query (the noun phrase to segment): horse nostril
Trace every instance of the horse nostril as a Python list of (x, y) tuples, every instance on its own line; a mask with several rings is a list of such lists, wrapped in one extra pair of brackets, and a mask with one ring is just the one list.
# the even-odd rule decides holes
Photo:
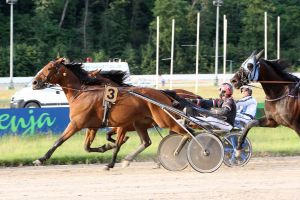
[(32, 84), (33, 85), (37, 85), (38, 82), (37, 81), (33, 81)]
[(233, 84), (237, 82), (235, 79), (231, 79), (230, 82)]

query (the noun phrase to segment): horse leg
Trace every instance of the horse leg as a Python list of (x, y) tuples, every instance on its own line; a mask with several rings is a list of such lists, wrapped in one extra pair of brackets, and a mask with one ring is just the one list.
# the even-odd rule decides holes
[[(106, 133), (106, 137), (107, 141), (109, 141), (113, 143), (117, 142), (116, 141), (116, 140), (112, 138), (112, 135), (115, 135), (117, 132), (119, 127), (115, 127)], [(130, 138), (127, 136), (126, 136), (123, 141), (123, 145), (128, 139)]]
[(247, 124), (242, 132), (243, 133), (239, 136), (238, 141), (237, 150), (241, 150), (242, 148), (242, 144), (244, 143), (245, 139), (247, 136), (250, 129), (255, 126), (259, 126), (259, 121), (257, 120), (253, 120), (251, 121)]
[(146, 149), (147, 147), (151, 145), (151, 140), (149, 136), (147, 131), (147, 127), (145, 127), (145, 124), (137, 122), (133, 124), (141, 140), (141, 143), (139, 147), (133, 152), (129, 154), (125, 157), (123, 162), (122, 167), (126, 167), (129, 166), (130, 162), (140, 153)]
[(112, 129), (106, 133), (106, 137), (107, 141), (109, 141), (113, 143), (117, 142), (116, 141), (116, 140), (112, 138), (112, 135), (115, 135), (117, 130), (117, 128), (114, 128)]
[(90, 128), (86, 130), (86, 135), (85, 139), (84, 148), (87, 152), (97, 152), (102, 153), (108, 150), (115, 148), (116, 146), (113, 142), (113, 144), (108, 143), (99, 147), (95, 148), (92, 148), (91, 145), (94, 140), (95, 137), (98, 129), (97, 128), (93, 129), (94, 128), (90, 129)]
[(108, 164), (106, 169), (109, 169), (114, 167), (116, 161), (117, 155), (119, 151), (121, 146), (124, 142), (125, 135), (127, 131), (128, 130), (121, 127), (118, 127), (117, 130), (117, 134), (116, 145), (113, 151), (113, 154), (111, 162)]
[(278, 125), (275, 121), (267, 119), (268, 118), (264, 117), (258, 120), (253, 120), (251, 121), (247, 124), (242, 132), (241, 136), (238, 139), (237, 149), (236, 153), (236, 157), (239, 157), (241, 153), (242, 147), (243, 144), (246, 138), (248, 133), (252, 127), (277, 127)]
[(34, 161), (33, 162), (34, 165), (40, 165), (42, 164), (51, 157), (55, 150), (61, 145), (75, 133), (79, 130), (74, 123), (70, 122), (67, 127), (64, 131), (62, 135), (60, 137), (54, 144), (46, 153), (44, 156)]

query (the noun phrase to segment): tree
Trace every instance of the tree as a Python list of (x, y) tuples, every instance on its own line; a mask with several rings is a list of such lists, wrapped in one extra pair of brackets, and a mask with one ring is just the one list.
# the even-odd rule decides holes
[[(14, 23), (15, 75), (22, 76), (29, 75), (33, 76), (35, 67), (39, 67), (47, 63), (58, 55), (67, 57), (71, 60), (83, 61), (87, 56), (92, 56), (94, 61), (106, 61), (110, 58), (119, 58), (127, 60), (133, 74), (140, 74), (155, 73), (156, 57), (156, 16), (160, 16), (160, 73), (170, 73), (170, 61), (162, 61), (161, 58), (170, 58), (171, 44), (171, 27), (172, 19), (175, 19), (175, 34), (174, 73), (195, 73), (195, 46), (186, 47), (181, 45), (194, 45), (196, 41), (196, 32), (197, 12), (201, 11), (200, 38), (200, 58), (199, 73), (214, 73), (214, 64), (216, 20), (216, 9), (211, 0), (175, 0), (171, 1), (159, 0), (59, 0), (28, 0), (18, 2), (14, 7)], [(277, 16), (281, 16), (281, 57), (289, 61), (295, 71), (300, 64), (299, 59), (300, 27), (298, 20), (300, 16), (300, 5), (298, 0), (258, 0), (248, 1), (244, 0), (234, 1), (225, 0), (220, 10), (220, 54), (222, 50), (223, 30), (223, 15), (226, 14), (228, 22), (227, 45), (227, 58), (233, 62), (235, 70), (253, 50), (264, 48), (264, 11), (268, 12), (268, 58), (272, 59), (276, 58), (276, 39), (277, 35), (276, 26)], [(10, 6), (1, 0), (0, 7), (0, 76), (9, 76), (10, 14)]]
[(243, 30), (241, 37), (240, 46), (242, 47), (243, 51), (242, 50), (243, 55), (251, 53), (248, 50), (263, 49), (264, 47), (264, 12), (268, 12), (268, 55), (274, 56), (275, 48), (275, 38), (273, 38), (276, 25), (274, 25), (274, 17), (272, 14), (275, 8), (273, 2), (269, 0), (262, 4), (260, 0), (254, 0), (252, 1), (243, 1), (244, 5), (247, 5), (244, 16), (242, 16)]
[[(183, 41), (182, 41), (186, 27), (186, 20), (185, 16), (187, 15), (187, 9), (188, 5), (186, 1), (180, 0), (170, 1), (156, 0), (155, 5), (153, 10), (154, 16), (160, 16), (160, 52), (161, 58), (166, 58), (170, 57), (171, 47), (172, 23), (172, 19), (175, 19), (176, 23), (175, 28), (175, 46), (174, 53), (175, 57), (174, 64), (177, 68), (174, 67), (174, 72), (175, 72), (188, 66), (178, 65), (183, 63), (178, 61), (182, 59), (178, 56), (182, 54), (182, 49), (181, 45)], [(154, 63), (148, 61), (155, 59), (150, 52), (156, 52), (154, 45), (156, 41), (156, 24), (156, 18), (152, 22), (150, 26), (151, 30), (150, 32), (151, 36), (149, 43), (146, 48), (147, 56), (142, 55), (145, 59), (150, 60), (143, 63), (145, 64), (151, 63), (151, 66), (143, 66), (141, 67), (155, 68)], [(160, 62), (161, 73), (169, 73), (169, 63), (164, 63)], [(146, 57), (150, 55), (152, 57)]]
[(300, 49), (299, 45), (300, 41), (300, 26), (298, 22), (300, 18), (300, 12), (299, 14), (300, 5), (298, 1), (293, 0), (290, 0), (286, 1), (278, 1), (275, 14), (281, 18), (281, 58), (283, 58), (287, 60), (293, 65), (293, 69), (292, 70), (296, 71), (297, 69), (297, 64), (299, 67), (299, 63), (300, 57), (299, 55)]
[(111, 3), (110, 3), (109, 7), (105, 12), (104, 14), (106, 19), (104, 22), (103, 27), (104, 25), (106, 31), (105, 35), (102, 36), (103, 40), (102, 42), (103, 46), (107, 49), (108, 54), (112, 57), (120, 57), (125, 48), (126, 44), (129, 39), (129, 24), (126, 10), (130, 4), (129, 5), (129, 0), (116, 0)]
[(64, 8), (62, 13), (59, 25), (59, 28), (61, 28), (64, 20), (65, 18), (66, 12), (68, 7), (69, 1), (70, 0), (65, 0)]

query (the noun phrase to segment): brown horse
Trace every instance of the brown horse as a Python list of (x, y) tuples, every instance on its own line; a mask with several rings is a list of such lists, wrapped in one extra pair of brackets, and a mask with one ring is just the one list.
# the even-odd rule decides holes
[[(36, 164), (41, 164), (51, 157), (54, 151), (62, 144), (74, 134), (83, 128), (87, 128), (95, 130), (102, 127), (102, 121), (104, 114), (104, 110), (102, 105), (104, 96), (105, 88), (98, 79), (89, 78), (87, 72), (79, 68), (73, 69), (74, 66), (70, 66), (64, 63), (64, 59), (60, 58), (47, 64), (35, 77), (33, 83), (33, 89), (40, 89), (46, 84), (59, 84), (64, 91), (68, 100), (70, 108), (70, 122), (61, 136), (49, 150), (45, 155), (34, 162)], [(147, 145), (152, 144), (147, 132), (148, 124), (154, 122), (161, 128), (168, 128), (173, 132), (184, 134), (185, 132), (167, 113), (157, 106), (129, 94), (127, 87), (120, 87), (115, 103), (112, 107), (108, 119), (108, 126), (113, 127), (120, 127), (121, 131), (117, 133), (117, 143), (113, 155), (112, 161), (108, 165), (109, 169), (113, 167), (115, 163), (117, 154), (123, 141), (128, 128), (133, 125), (141, 139), (142, 143), (134, 152), (128, 155), (125, 159), (130, 161), (139, 153), (145, 149)], [(147, 88), (132, 88), (130, 89), (145, 95), (162, 103), (171, 106), (173, 101), (167, 96), (158, 90)], [(80, 79), (78, 73), (85, 75), (84, 79)], [(87, 144), (92, 141), (86, 141)]]
[[(104, 84), (104, 83), (109, 85), (119, 87), (117, 86), (122, 86), (135, 87), (133, 86), (122, 83), (127, 79), (128, 74), (121, 71), (114, 71), (104, 72), (98, 69), (99, 70), (90, 71), (88, 72), (89, 76), (93, 77), (99, 80)], [(173, 89), (175, 90), (171, 90), (176, 93), (179, 97), (186, 98), (190, 98), (194, 99), (198, 98), (202, 98), (202, 97), (191, 92), (183, 89)], [(87, 130), (87, 135), (90, 139), (85, 141), (89, 141), (89, 143), (85, 145), (85, 149), (89, 152), (98, 152), (98, 148), (90, 148), (89, 144), (92, 139), (93, 142), (97, 130), (91, 130), (92, 132), (88, 133), (90, 130)], [(111, 130), (106, 133), (107, 139), (109, 141), (115, 144), (116, 140), (111, 137), (116, 134), (119, 130), (120, 129), (124, 129), (121, 127), (113, 127)], [(130, 125), (132, 126), (126, 128), (127, 131), (135, 131), (134, 125)], [(150, 122), (149, 123), (148, 128), (154, 127), (156, 123)], [(102, 147), (113, 147), (113, 145), (107, 144)], [(126, 141), (129, 137), (126, 136), (124, 142), (126, 142)], [(107, 149), (103, 149), (101, 146), (101, 151), (104, 150), (109, 150)]]
[[(122, 144), (126, 142), (129, 138), (128, 136), (123, 136), (129, 131), (136, 131), (134, 125), (132, 124), (127, 127), (114, 127), (106, 133), (107, 140), (113, 143), (108, 143), (100, 147), (94, 148), (91, 147), (92, 142), (93, 142), (98, 129), (92, 128), (87, 129), (86, 134), (86, 138), (84, 147), (87, 152), (104, 152), (111, 149), (115, 148), (117, 144)], [(99, 70), (96, 70), (88, 72), (89, 76), (93, 77), (101, 81), (101, 83), (106, 84), (113, 86), (119, 86), (134, 87), (123, 83), (127, 78), (127, 74), (121, 71), (110, 71), (108, 72)], [(181, 89), (175, 89), (170, 92), (175, 92), (179, 96), (185, 98), (203, 98), (189, 91)], [(123, 167), (124, 167), (130, 164), (127, 160), (132, 160), (132, 157), (127, 157), (123, 162)], [(156, 126), (155, 122), (149, 121), (149, 123), (144, 126), (150, 128)], [(151, 140), (147, 140), (149, 141), (144, 145), (146, 148), (151, 145)], [(72, 64), (77, 67), (82, 67), (77, 65), (82, 65), (79, 63)], [(111, 137), (116, 134), (117, 134), (116, 140)], [(124, 142), (120, 141), (121, 138), (124, 138)], [(169, 134), (173, 133), (171, 130)], [(148, 138), (150, 136), (144, 136)]]
[(266, 95), (265, 102), (265, 116), (258, 120), (254, 120), (249, 123), (244, 130), (238, 144), (238, 149), (241, 149), (241, 146), (245, 139), (249, 130), (254, 126), (267, 127), (277, 127), (279, 124), (290, 128), (296, 131), (300, 137), (300, 79), (284, 70), (287, 66), (287, 64), (281, 60), (273, 60), (273, 61), (261, 59), (263, 51), (262, 51), (256, 55), (255, 55), (254, 51), (251, 56), (243, 63), (240, 69), (233, 77), (230, 82), (238, 89), (243, 85), (247, 85), (251, 81), (260, 82)]
[[(103, 147), (92, 148), (91, 145), (95, 137), (97, 130), (98, 129), (87, 129), (86, 133), (86, 137), (85, 150), (88, 152), (103, 152), (108, 150), (114, 148), (116, 143), (121, 143), (118, 140), (121, 137), (117, 137), (117, 140), (117, 141), (111, 137), (116, 134), (119, 135), (118, 132), (123, 132), (124, 134), (124, 127), (113, 127), (111, 130), (106, 133), (107, 139), (109, 141), (113, 143), (114, 144), (109, 144), (109, 143), (102, 146)], [(93, 77), (101, 81), (101, 83), (109, 85), (119, 87), (117, 86), (136, 87), (122, 83), (128, 78), (128, 74), (126, 72), (118, 71), (102, 71), (98, 69), (99, 70), (90, 71), (88, 72), (89, 76)], [(179, 96), (183, 98), (203, 98), (200, 96), (196, 95), (193, 93), (189, 91), (182, 89), (175, 89), (170, 92), (174, 92)], [(125, 130), (130, 131), (135, 131), (133, 124), (128, 127), (125, 128)], [(149, 128), (155, 127), (157, 125), (153, 122), (149, 122), (148, 127)], [(125, 143), (129, 138), (128, 136), (125, 136), (123, 143)], [(81, 63), (75, 63), (72, 65), (81, 65)], [(151, 143), (147, 143), (146, 146), (151, 145)], [(123, 166), (125, 166), (126, 162), (125, 163), (124, 161)], [(171, 130), (170, 133), (172, 133)]]

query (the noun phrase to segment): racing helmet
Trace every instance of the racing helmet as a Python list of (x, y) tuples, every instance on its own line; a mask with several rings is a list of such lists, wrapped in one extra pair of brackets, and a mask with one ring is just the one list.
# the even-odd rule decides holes
[(241, 93), (244, 91), (248, 91), (249, 96), (253, 95), (252, 94), (252, 88), (249, 86), (245, 85), (240, 88)]
[(225, 97), (223, 96), (227, 97), (227, 98), (232, 96), (233, 92), (233, 88), (231, 84), (229, 83), (222, 83), (219, 89), (219, 92), (220, 98)]

